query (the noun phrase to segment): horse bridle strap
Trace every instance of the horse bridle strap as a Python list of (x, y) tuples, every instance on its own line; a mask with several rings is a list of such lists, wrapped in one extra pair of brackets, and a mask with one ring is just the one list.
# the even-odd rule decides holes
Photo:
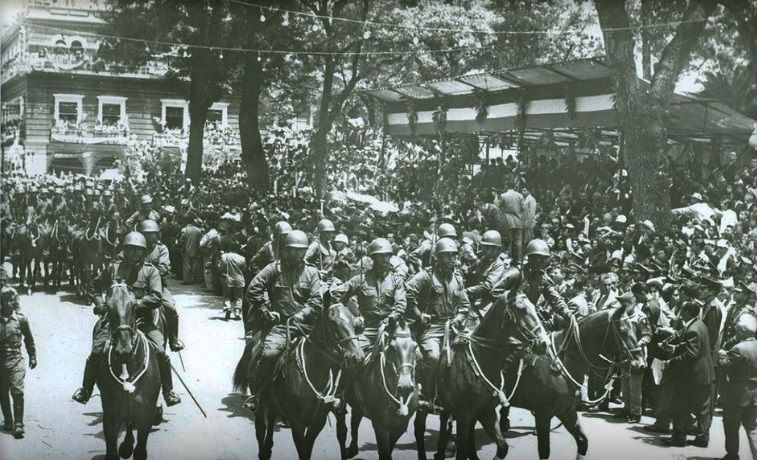
[[(145, 357), (143, 367), (139, 373), (130, 381), (126, 379), (119, 378), (113, 371), (112, 364), (112, 344), (109, 348), (108, 353), (108, 369), (113, 379), (120, 384), (126, 393), (133, 393), (136, 388), (136, 384), (146, 372), (149, 366), (150, 354), (150, 347), (145, 336), (141, 331), (137, 331), (137, 334), (141, 339), (145, 352)], [(122, 364), (124, 367), (124, 371), (126, 374), (126, 364)], [(136, 353), (136, 348), (133, 352)]]
[[(395, 396), (388, 388), (386, 380), (385, 371), (386, 361), (385, 352), (382, 350), (380, 354), (380, 366), (383, 388), (385, 392), (395, 403), (399, 405), (398, 414), (400, 416), (407, 416), (409, 413), (408, 405), (413, 394), (412, 391), (403, 401), (401, 397)], [(414, 371), (414, 365), (406, 364), (399, 368), (409, 367)]]
[(505, 383), (504, 372), (500, 369), (500, 386), (496, 387), (487, 376), (486, 376), (477, 360), (472, 346), (472, 342), (468, 341), (467, 346), (467, 351), (473, 365), (474, 373), (493, 391), (492, 395), (498, 399), (500, 404), (504, 407), (510, 407), (510, 401), (514, 396), (519, 384), (523, 369), (523, 358), (520, 359), (515, 383), (510, 395), (508, 397), (504, 391)]
[(307, 365), (305, 359), (305, 351), (304, 349), (305, 341), (301, 341), (299, 346), (297, 348), (297, 363), (308, 385), (318, 399), (322, 401), (326, 404), (333, 404), (338, 406), (341, 400), (335, 396), (340, 382), (342, 372), (341, 367), (338, 371), (335, 380), (333, 374), (333, 369), (329, 367), (329, 378), (324, 392), (322, 393), (317, 390), (310, 379), (307, 370)]

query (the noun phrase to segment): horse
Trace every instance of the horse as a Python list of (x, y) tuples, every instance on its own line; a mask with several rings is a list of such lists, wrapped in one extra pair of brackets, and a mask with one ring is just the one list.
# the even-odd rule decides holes
[(74, 260), (80, 280), (77, 289), (78, 294), (83, 297), (90, 290), (92, 283), (99, 273), (102, 268), (103, 260), (103, 252), (102, 237), (99, 231), (99, 219), (97, 225), (92, 228), (92, 226), (84, 227), (74, 230)]
[[(505, 369), (505, 378), (510, 386), (519, 378), (522, 382), (509, 403), (514, 406), (531, 410), (535, 415), (539, 457), (546, 460), (550, 455), (550, 424), (553, 417), (557, 417), (577, 442), (577, 458), (583, 458), (588, 450), (588, 440), (578, 421), (577, 406), (580, 399), (580, 390), (585, 374), (602, 370), (601, 377), (606, 379), (606, 398), (612, 385), (614, 371), (626, 366), (640, 370), (646, 365), (642, 351), (638, 344), (634, 328), (622, 308), (596, 312), (578, 321), (573, 320), (567, 330), (552, 333), (550, 344), (550, 356), (533, 356), (533, 365), (524, 367), (515, 362)], [(508, 414), (509, 408), (505, 407), (500, 414), (501, 431), (506, 432), (509, 428)]]
[[(512, 339), (516, 339), (526, 346), (535, 348), (539, 352), (546, 352), (548, 339), (534, 306), (525, 295), (513, 292), (496, 299), (470, 335), (460, 331), (455, 345), (447, 348), (440, 361), (438, 383), (438, 394), (442, 407), (440, 426), (442, 426), (435, 459), (443, 459), (449, 435), (446, 426), (450, 414), (456, 419), (458, 430), (457, 458), (476, 458), (473, 434), (476, 422), (480, 421), (488, 435), (497, 443), (497, 457), (503, 458), (507, 451), (507, 445), (501, 433), (497, 433), (496, 424), (495, 403), (507, 404), (507, 396), (501, 391), (502, 385), (499, 372), (508, 356), (516, 350), (509, 344)], [(426, 458), (424, 437), (427, 413), (420, 412), (416, 415), (414, 427), (418, 457), (422, 460)]]
[(45, 237), (44, 233), (34, 220), (29, 223), (18, 225), (13, 228), (10, 236), (11, 244), (14, 249), (14, 265), (16, 265), (19, 271), (19, 288), (23, 290), (26, 286), (28, 294), (31, 294), (38, 277), (43, 256), (43, 249), (45, 245)]
[[(115, 460), (119, 458), (129, 458), (133, 454), (136, 460), (147, 459), (147, 442), (161, 385), (157, 354), (143, 333), (137, 329), (136, 312), (137, 300), (126, 284), (116, 283), (111, 286), (106, 302), (107, 316), (111, 333), (110, 344), (107, 350), (107, 364), (105, 360), (98, 366), (97, 385), (100, 390), (103, 412), (103, 428), (106, 445), (106, 460)], [(116, 448), (120, 432), (125, 426), (126, 432), (125, 440)], [(137, 433), (135, 448), (133, 431), (136, 427)]]
[(339, 440), (342, 458), (352, 458), (358, 454), (357, 440), (359, 427), (362, 417), (366, 416), (372, 421), (380, 460), (391, 459), (392, 452), (398, 440), (406, 430), (410, 419), (416, 411), (418, 403), (418, 391), (415, 380), (416, 350), (417, 344), (412, 338), (409, 328), (403, 324), (398, 324), (392, 334), (385, 331), (386, 324), (379, 328), (377, 342), (363, 367), (357, 370), (348, 392), (348, 401), (351, 408), (351, 442), (349, 447), (345, 448), (347, 431), (344, 412), (337, 413), (337, 436)]
[[(273, 444), (273, 434), (277, 417), (281, 416), (289, 421), (295, 445), (300, 459), (311, 459), (314, 442), (324, 426), (329, 412), (333, 407), (342, 405), (339, 395), (342, 371), (350, 369), (365, 358), (355, 331), (356, 319), (346, 306), (340, 303), (324, 308), (309, 335), (290, 344), (280, 363), (282, 370), (275, 375), (271, 384), (257, 396), (261, 402), (255, 414), (255, 427), (260, 460), (271, 459)], [(245, 392), (253, 378), (252, 346), (252, 341), (246, 345), (245, 350), (235, 369), (233, 381), (235, 389)], [(287, 322), (287, 328), (295, 327)]]
[(47, 240), (48, 252), (49, 252), (51, 265), (50, 270), (50, 283), (53, 287), (60, 288), (62, 279), (65, 272), (65, 267), (69, 265), (68, 261), (70, 253), (71, 233), (69, 227), (63, 222), (56, 221), (50, 230)]

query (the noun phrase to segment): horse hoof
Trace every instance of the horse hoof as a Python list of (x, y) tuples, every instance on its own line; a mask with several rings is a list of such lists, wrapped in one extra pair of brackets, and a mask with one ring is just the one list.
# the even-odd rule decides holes
[(133, 453), (133, 444), (129, 444), (124, 441), (125, 442), (122, 442), (119, 448), (118, 453), (121, 458), (126, 459), (131, 457)]
[(159, 406), (155, 408), (155, 413), (153, 422), (153, 426), (155, 426), (160, 425), (163, 421), (163, 407)]

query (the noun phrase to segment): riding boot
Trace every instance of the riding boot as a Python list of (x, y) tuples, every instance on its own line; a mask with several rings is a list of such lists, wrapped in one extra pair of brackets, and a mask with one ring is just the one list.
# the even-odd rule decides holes
[(173, 406), (180, 403), (181, 399), (173, 390), (173, 385), (170, 360), (169, 356), (165, 352), (158, 355), (159, 368), (162, 384), (163, 396), (167, 406)]
[(165, 310), (166, 314), (165, 314), (168, 336), (169, 334), (169, 345), (171, 350), (175, 352), (180, 351), (184, 349), (184, 344), (178, 337), (179, 325), (179, 321), (178, 314), (175, 310), (171, 311), (171, 309), (167, 308)]
[(86, 361), (82, 385), (72, 396), (72, 399), (81, 404), (86, 404), (90, 398), (93, 391), (96, 379), (97, 357), (95, 354), (90, 354)]
[(2, 393), (0, 396), (0, 405), (2, 408), (2, 412), (4, 420), (3, 425), (3, 430), (7, 432), (13, 431), (13, 416), (11, 404), (11, 400), (10, 395), (7, 389), (3, 389)]
[(24, 410), (24, 394), (13, 394), (13, 401), (14, 417), (15, 421), (14, 426), (14, 436), (16, 439), (20, 439), (24, 437), (24, 426), (23, 422)]

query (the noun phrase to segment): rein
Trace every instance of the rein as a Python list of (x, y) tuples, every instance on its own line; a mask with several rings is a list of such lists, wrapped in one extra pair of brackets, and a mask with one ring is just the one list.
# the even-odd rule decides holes
[(322, 393), (317, 390), (313, 384), (307, 372), (307, 365), (305, 359), (305, 352), (304, 348), (305, 342), (303, 339), (300, 343), (296, 350), (297, 362), (304, 377), (308, 385), (317, 398), (327, 404), (339, 405), (340, 399), (336, 397), (336, 392), (338, 388), (342, 372), (341, 367), (338, 371), (336, 377), (334, 381), (333, 370), (329, 367), (329, 379), (326, 385), (325, 391)]
[[(136, 388), (136, 384), (146, 372), (149, 366), (150, 352), (149, 345), (145, 336), (140, 330), (136, 334), (140, 341), (143, 345), (145, 357), (143, 367), (139, 373), (130, 381), (128, 380), (129, 375), (126, 363), (122, 363), (122, 368), (120, 377), (113, 372), (112, 361), (112, 353), (113, 349), (112, 344), (109, 346), (108, 357), (108, 366), (110, 374), (114, 380), (122, 386), (123, 390), (130, 394), (134, 392)], [(136, 346), (132, 352), (132, 356), (136, 354), (137, 350)], [(126, 326), (127, 328), (131, 329), (131, 327)]]
[(88, 242), (95, 238), (99, 229), (99, 226), (101, 221), (101, 217), (98, 217), (98, 220), (90, 237), (89, 228), (85, 229), (85, 238)]
[[(393, 401), (399, 406), (397, 413), (400, 416), (407, 416), (409, 413), (408, 405), (413, 395), (412, 391), (403, 401), (401, 397), (395, 396), (389, 389), (386, 380), (385, 369), (386, 365), (385, 340), (387, 333), (382, 330), (379, 337), (380, 347), (380, 361), (379, 365), (381, 373), (382, 383), (384, 391), (390, 398)], [(400, 370), (408, 366), (411, 369), (413, 377), (413, 382), (415, 382), (415, 361), (411, 364), (405, 364), (395, 371), (398, 375)]]

